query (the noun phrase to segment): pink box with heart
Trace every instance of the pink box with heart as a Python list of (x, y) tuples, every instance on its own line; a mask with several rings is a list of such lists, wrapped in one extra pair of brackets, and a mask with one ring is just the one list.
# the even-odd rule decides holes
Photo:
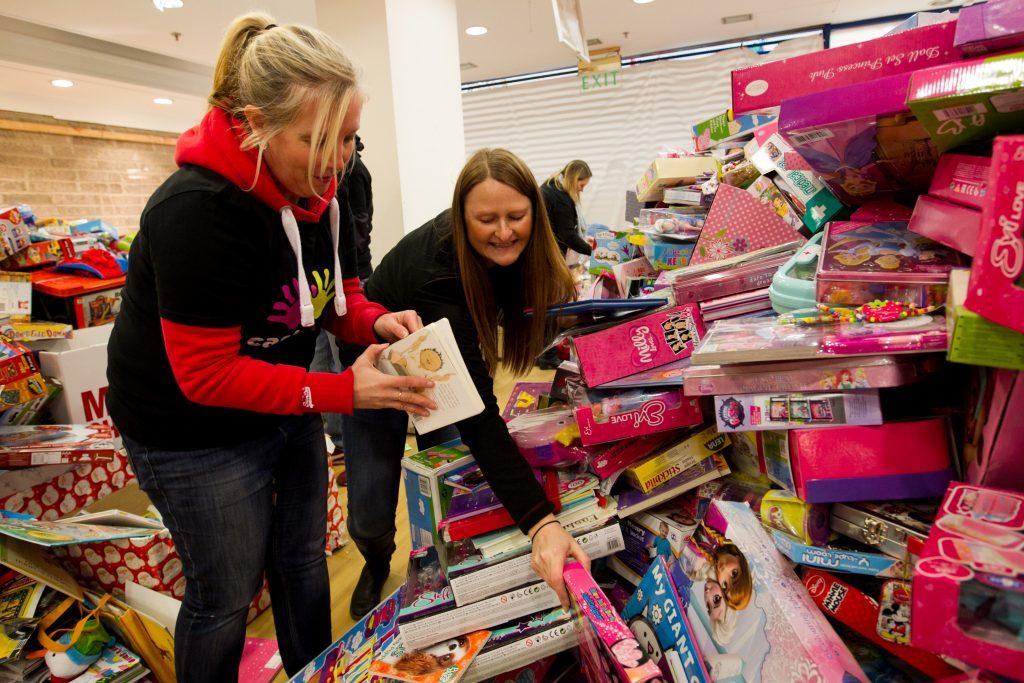
[(704, 421), (698, 398), (685, 396), (682, 388), (672, 388), (659, 391), (629, 390), (614, 392), (589, 404), (577, 406), (573, 411), (580, 430), (582, 444), (587, 446), (700, 424)]

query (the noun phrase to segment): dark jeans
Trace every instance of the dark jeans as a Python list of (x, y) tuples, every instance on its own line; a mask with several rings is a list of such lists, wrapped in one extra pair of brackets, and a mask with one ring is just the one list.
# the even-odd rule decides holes
[[(408, 413), (389, 409), (375, 410), (356, 410), (352, 416), (343, 416), (343, 432), (348, 494), (348, 528), (352, 538), (369, 540), (377, 538), (395, 529), (395, 519), (408, 418)], [(454, 425), (416, 436), (418, 449), (422, 450), (460, 437)]]
[[(317, 338), (314, 357), (310, 367), (310, 371), (319, 372), (340, 373), (344, 368), (339, 360), (338, 340), (327, 330), (321, 329)], [(326, 434), (338, 449), (343, 447), (341, 415), (336, 413), (323, 413), (323, 418)]]
[(247, 607), (259, 588), (264, 571), (269, 582), (274, 621), (285, 670), (292, 676), (331, 643), (330, 587), (325, 555), (327, 492), (327, 455), (320, 414), (287, 417), (278, 427), (237, 446), (180, 451), (152, 449), (125, 436), (124, 442), (141, 486), (160, 512), (181, 557), (187, 587), (174, 632), (177, 681), (191, 683), (236, 681), (245, 636)]

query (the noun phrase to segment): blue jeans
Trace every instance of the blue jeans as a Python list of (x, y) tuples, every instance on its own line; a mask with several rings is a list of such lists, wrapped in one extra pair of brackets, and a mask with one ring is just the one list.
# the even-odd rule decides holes
[[(321, 329), (317, 338), (314, 357), (309, 370), (315, 372), (339, 373), (343, 368), (339, 358), (338, 340), (327, 330)], [(337, 448), (341, 448), (343, 443), (342, 435), (343, 425), (340, 414), (334, 413), (323, 413), (323, 419), (326, 433)]]
[(330, 587), (325, 555), (327, 494), (327, 454), (319, 413), (288, 417), (277, 427), (237, 446), (180, 451), (153, 449), (124, 436), (124, 442), (141, 486), (159, 511), (181, 557), (187, 587), (175, 628), (175, 656), (178, 681), (192, 683), (236, 681), (245, 637), (247, 609), (266, 572), (279, 646), (285, 670), (292, 676), (331, 643)]
[[(405, 412), (388, 409), (374, 410), (356, 410), (352, 416), (343, 416), (344, 450), (348, 492), (348, 530), (354, 539), (371, 540), (395, 530), (395, 522), (408, 416)], [(418, 449), (422, 450), (460, 437), (454, 424), (416, 437)]]

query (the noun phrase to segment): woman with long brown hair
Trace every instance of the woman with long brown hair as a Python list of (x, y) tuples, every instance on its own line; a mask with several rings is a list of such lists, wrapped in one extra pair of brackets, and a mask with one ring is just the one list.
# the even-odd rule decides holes
[[(485, 408), (481, 414), (457, 423), (458, 433), (473, 454), (485, 478), (521, 530), (533, 540), (533, 569), (556, 590), (565, 606), (569, 605), (560, 572), (568, 555), (588, 564), (586, 554), (556, 522), (551, 505), (508, 433), (493, 392), (493, 375), (500, 362), (517, 375), (528, 371), (545, 342), (547, 307), (575, 298), (574, 283), (555, 240), (535, 178), (523, 161), (505, 149), (483, 149), (472, 155), (458, 177), (451, 207), (401, 240), (375, 270), (366, 287), (369, 298), (389, 308), (410, 308), (417, 311), (426, 324), (447, 317)], [(344, 432), (349, 494), (349, 531), (366, 562), (351, 602), (353, 617), (363, 616), (379, 601), (394, 549), (394, 524), (404, 438), (394, 435), (407, 419), (406, 414), (395, 410), (356, 410)], [(437, 432), (417, 437), (421, 450), (451, 437)], [(503, 329), (502, 349), (498, 343), (498, 327)], [(524, 315), (529, 307), (536, 315)]]

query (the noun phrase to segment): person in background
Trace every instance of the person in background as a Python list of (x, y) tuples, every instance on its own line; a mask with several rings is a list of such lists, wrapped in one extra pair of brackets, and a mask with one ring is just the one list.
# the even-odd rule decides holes
[[(392, 313), (365, 298), (357, 275), (353, 226), (336, 198), (337, 176), (351, 158), (363, 103), (352, 64), (327, 34), (298, 25), (277, 26), (267, 14), (239, 16), (228, 31), (216, 65), (209, 109), (199, 124), (179, 138), (175, 158), (180, 168), (155, 191), (144, 210), (133, 247), (121, 313), (116, 320), (108, 348), (108, 407), (141, 485), (162, 516), (181, 558), (186, 587), (174, 633), (177, 681), (192, 683), (236, 681), (245, 637), (247, 607), (267, 575), (283, 668), (292, 676), (331, 642), (330, 586), (325, 557), (328, 464), (321, 413), (387, 408), (426, 415), (436, 405), (417, 392), (431, 385), (421, 378), (388, 376), (374, 368), (385, 341), (396, 341), (423, 326), (413, 310)], [(320, 328), (369, 348), (351, 368), (340, 374), (308, 372)], [(404, 424), (394, 436), (404, 439)]]
[(588, 164), (581, 160), (573, 160), (546, 180), (541, 187), (544, 202), (549, 220), (559, 247), (563, 253), (571, 250), (581, 255), (588, 256), (593, 252), (584, 238), (587, 226), (581, 210), (581, 194), (591, 179), (592, 173)]
[[(338, 193), (340, 205), (350, 210), (355, 232), (356, 261), (360, 283), (364, 283), (372, 273), (370, 242), (373, 209), (372, 200), (372, 180), (368, 169), (360, 157), (365, 145), (357, 134), (355, 140), (355, 149), (347, 170), (341, 175)], [(357, 345), (339, 344), (337, 338), (326, 329), (321, 329), (317, 342), (313, 361), (310, 367), (310, 371), (338, 373), (345, 367), (349, 367), (362, 352), (362, 348)], [(336, 413), (324, 413), (323, 417), (326, 435), (333, 445), (332, 463), (336, 465), (343, 463), (343, 416)], [(338, 477), (338, 485), (346, 485), (345, 472)]]
[[(587, 225), (581, 210), (580, 195), (589, 182), (592, 175), (589, 165), (581, 160), (573, 160), (546, 180), (541, 187), (542, 194), (549, 221), (560, 249), (571, 267), (579, 262), (579, 256), (591, 256), (592, 249), (585, 239)], [(553, 347), (538, 355), (535, 363), (542, 369), (556, 369), (562, 361), (557, 349)]]
[[(549, 306), (575, 299), (574, 283), (552, 233), (535, 178), (523, 161), (505, 149), (483, 149), (472, 155), (458, 176), (451, 207), (405, 237), (383, 259), (367, 283), (367, 296), (387, 307), (412, 307), (429, 323), (447, 317), (472, 380), (486, 408), (480, 414), (457, 423), (457, 431), (474, 456), (484, 476), (521, 531), (532, 539), (532, 566), (556, 591), (565, 607), (568, 603), (561, 572), (568, 555), (589, 566), (589, 557), (555, 519), (552, 505), (510, 436), (494, 395), (493, 375), (501, 362), (515, 374), (527, 372), (543, 345), (548, 326), (545, 312)], [(349, 487), (349, 532), (366, 563), (349, 605), (353, 618), (361, 617), (379, 602), (394, 550), (395, 521), (404, 439), (399, 433), (406, 426), (407, 415), (394, 410), (356, 410), (348, 420), (344, 434)], [(417, 437), (420, 450), (443, 440), (434, 433)], [(503, 348), (498, 348), (498, 327), (503, 328)], [(536, 315), (527, 316), (523, 309), (532, 308)]]

